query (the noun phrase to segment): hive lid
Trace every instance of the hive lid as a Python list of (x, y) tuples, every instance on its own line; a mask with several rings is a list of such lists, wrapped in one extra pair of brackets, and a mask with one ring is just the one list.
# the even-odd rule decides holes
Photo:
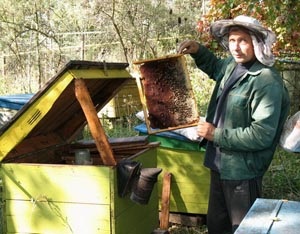
[(62, 144), (73, 141), (86, 123), (86, 118), (82, 109), (75, 95), (74, 89), (75, 79), (81, 79), (84, 81), (96, 110), (99, 111), (112, 99), (124, 84), (132, 78), (126, 69), (128, 65), (127, 63), (110, 63), (74, 60), (66, 64), (57, 75), (47, 82), (43, 88), (31, 98), (29, 102), (4, 126), (0, 130), (0, 161), (13, 161), (14, 158), (26, 153), (40, 150), (49, 147)]

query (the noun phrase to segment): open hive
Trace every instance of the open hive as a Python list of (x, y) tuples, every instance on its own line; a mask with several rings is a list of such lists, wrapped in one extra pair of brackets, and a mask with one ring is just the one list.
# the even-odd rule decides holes
[[(156, 168), (156, 144), (148, 143), (147, 138), (113, 139), (107, 139), (96, 113), (132, 78), (126, 69), (129, 64), (117, 63), (106, 63), (86, 61), (71, 61), (41, 89), (0, 131), (0, 145), (1, 177), (3, 181), (2, 207), (4, 212), (1, 227), (4, 233), (60, 233), (119, 234), (127, 233), (138, 234), (145, 232), (149, 233), (158, 226), (158, 207), (157, 188), (155, 187), (147, 205), (141, 206), (131, 201), (128, 196), (118, 197), (118, 187), (117, 164), (126, 159), (140, 162), (146, 168)], [(89, 149), (92, 159), (88, 165), (76, 165), (74, 156), (76, 149)], [(77, 137), (87, 122), (93, 133), (93, 140), (88, 142), (82, 141), (76, 142)]]

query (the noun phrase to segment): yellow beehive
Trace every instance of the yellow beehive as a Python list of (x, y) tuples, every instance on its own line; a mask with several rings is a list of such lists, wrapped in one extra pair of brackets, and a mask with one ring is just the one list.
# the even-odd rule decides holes
[[(124, 139), (113, 145), (97, 127), (101, 127), (101, 123), (96, 121), (98, 111), (132, 78), (126, 70), (127, 64), (113, 63), (103, 63), (83, 61), (71, 61), (32, 98), (14, 117), (11, 121), (1, 129), (0, 138), (0, 145), (1, 177), (3, 181), (3, 221), (3, 233), (38, 233), (65, 234), (69, 233), (108, 234), (121, 234), (130, 233), (134, 234), (149, 233), (158, 226), (158, 204), (157, 189), (155, 185), (147, 205), (139, 205), (130, 200), (129, 195), (121, 198), (118, 194), (118, 181), (117, 164), (125, 159), (141, 162), (144, 167), (156, 167), (157, 162), (156, 157), (157, 144), (150, 143), (145, 139), (139, 143)], [(94, 142), (73, 143), (77, 135), (87, 123), (94, 126)], [(78, 148), (88, 148), (92, 158), (87, 165), (75, 165), (74, 151)], [(82, 101), (78, 87), (85, 89), (85, 102)]]

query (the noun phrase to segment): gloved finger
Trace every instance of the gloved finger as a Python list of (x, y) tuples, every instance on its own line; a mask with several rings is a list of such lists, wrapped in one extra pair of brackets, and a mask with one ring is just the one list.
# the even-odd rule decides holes
[(195, 41), (191, 40), (187, 40), (185, 41), (180, 45), (179, 49), (179, 53), (186, 54), (192, 54), (197, 52), (199, 48), (199, 44)]
[(188, 51), (191, 45), (191, 41), (190, 40), (186, 40), (184, 41), (179, 45), (178, 52), (179, 53), (185, 54), (189, 52)]

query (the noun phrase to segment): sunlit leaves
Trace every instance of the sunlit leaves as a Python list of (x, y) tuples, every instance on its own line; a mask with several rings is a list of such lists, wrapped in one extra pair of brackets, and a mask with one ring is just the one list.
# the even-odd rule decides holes
[(276, 53), (280, 54), (281, 51), (285, 51), (300, 52), (300, 23), (299, 25), (300, 17), (300, 1), (296, 0), (250, 0), (248, 1), (232, 0), (227, 1), (223, 0), (210, 0), (211, 6), (210, 11), (207, 16), (207, 20), (213, 21), (220, 19), (226, 19), (235, 17), (242, 14), (254, 17), (261, 21), (266, 26), (270, 27), (278, 35), (278, 40), (274, 49)]

